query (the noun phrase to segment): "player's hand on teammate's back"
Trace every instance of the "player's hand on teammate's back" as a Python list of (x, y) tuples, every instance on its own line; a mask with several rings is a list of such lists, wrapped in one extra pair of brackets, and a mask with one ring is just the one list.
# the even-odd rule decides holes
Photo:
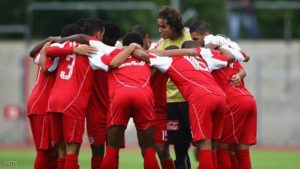
[(235, 86), (236, 86), (240, 85), (241, 81), (241, 79), (239, 75), (238, 74), (234, 74), (230, 80), (230, 83)]
[(90, 54), (95, 54), (97, 53), (97, 49), (88, 45), (81, 45), (75, 48), (74, 49), (74, 53), (81, 55), (88, 56)]

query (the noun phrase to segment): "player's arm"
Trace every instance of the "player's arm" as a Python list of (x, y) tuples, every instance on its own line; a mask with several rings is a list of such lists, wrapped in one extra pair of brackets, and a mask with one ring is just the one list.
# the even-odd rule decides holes
[(34, 55), (38, 53), (47, 42), (60, 42), (61, 40), (61, 38), (59, 37), (49, 37), (45, 39), (37, 44), (31, 49), (30, 53), (30, 57), (34, 58), (32, 57), (36, 56)]
[(147, 53), (142, 49), (135, 49), (132, 54), (132, 56), (138, 59), (147, 63), (150, 63), (150, 59), (149, 58), (148, 53)]
[(236, 60), (240, 62), (247, 62), (249, 60), (249, 56), (247, 56), (244, 52), (237, 50), (231, 48), (227, 46), (222, 46), (217, 49), (222, 53), (227, 56), (229, 64), (230, 63), (231, 63), (235, 61)]
[(93, 54), (97, 52), (97, 49), (88, 45), (80, 45), (76, 47), (66, 47), (62, 44), (53, 44), (53, 46), (49, 47), (46, 52), (46, 55), (49, 57), (60, 57), (72, 54), (76, 54), (80, 55), (87, 56), (90, 54)]
[(231, 77), (230, 82), (232, 85), (236, 86), (240, 85), (241, 81), (246, 77), (246, 73), (244, 69), (240, 69), (238, 72)]
[(47, 57), (46, 55), (46, 51), (50, 46), (50, 42), (46, 42), (48, 43), (45, 43), (40, 51), (40, 66), (42, 71), (46, 73), (50, 73), (49, 72), (46, 66)]
[(200, 56), (199, 52), (195, 49), (179, 49), (163, 50), (164, 51), (156, 50), (155, 49), (153, 50), (148, 51), (150, 52), (160, 56), (180, 56), (184, 55), (193, 56)]
[(66, 37), (62, 38), (62, 42), (61, 40), (62, 43), (69, 41), (74, 41), (81, 44), (85, 44), (89, 45), (89, 37), (88, 35), (80, 34), (75, 34), (77, 35), (73, 35)]
[(232, 76), (230, 80), (230, 83), (236, 86), (240, 85), (240, 84), (246, 76), (246, 72), (242, 66), (239, 62), (235, 62), (233, 65), (233, 69), (234, 69), (238, 72)]
[(113, 57), (108, 66), (110, 67), (108, 68), (117, 68), (123, 63), (124, 63), (127, 58), (132, 54), (134, 50), (140, 48), (140, 49), (142, 48), (139, 44), (135, 43), (131, 43), (130, 45), (126, 47), (119, 53), (114, 57)]

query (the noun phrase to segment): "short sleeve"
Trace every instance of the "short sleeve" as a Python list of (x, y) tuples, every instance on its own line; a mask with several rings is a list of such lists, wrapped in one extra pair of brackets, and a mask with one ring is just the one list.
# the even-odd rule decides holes
[[(102, 70), (108, 71), (109, 69), (108, 64), (109, 66), (109, 58), (106, 58), (106, 57), (110, 56), (110, 55), (113, 51), (117, 49), (116, 47), (113, 47), (106, 45), (103, 43), (99, 41), (95, 40), (90, 40), (90, 46), (97, 48), (97, 53), (89, 55), (89, 61), (91, 66), (94, 70), (99, 69), (104, 69)], [(103, 58), (104, 56), (105, 58)]]
[(172, 58), (168, 57), (161, 57), (151, 53), (149, 53), (150, 65), (151, 66), (155, 67), (156, 68), (163, 73), (164, 73), (168, 70), (172, 63)]
[(202, 57), (207, 63), (209, 70), (212, 71), (222, 68), (227, 66), (228, 62), (227, 61), (227, 57), (219, 52), (220, 51), (207, 49), (202, 47), (200, 53)]

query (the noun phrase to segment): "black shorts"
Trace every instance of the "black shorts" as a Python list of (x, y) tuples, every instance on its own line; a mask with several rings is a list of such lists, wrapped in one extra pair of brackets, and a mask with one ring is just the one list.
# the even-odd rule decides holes
[(167, 132), (168, 140), (169, 144), (188, 143), (192, 141), (189, 119), (188, 114), (188, 107), (189, 107), (187, 102), (178, 102), (174, 103), (167, 103), (167, 114), (169, 122), (168, 123), (167, 128)]

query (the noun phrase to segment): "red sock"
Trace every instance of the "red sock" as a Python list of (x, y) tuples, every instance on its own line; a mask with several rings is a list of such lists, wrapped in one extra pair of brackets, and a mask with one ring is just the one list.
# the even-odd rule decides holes
[(172, 159), (169, 159), (161, 161), (161, 163), (162, 169), (175, 169), (174, 163)]
[(144, 150), (143, 149), (142, 153), (144, 160), (144, 169), (159, 169), (159, 167), (155, 154), (155, 150), (152, 148), (148, 148)]
[(57, 158), (57, 169), (64, 169), (65, 159), (66, 158)]
[(64, 169), (79, 169), (78, 160), (78, 155), (74, 154), (67, 154), (65, 158), (65, 162)]
[(107, 148), (106, 146), (106, 153), (103, 159), (101, 167), (103, 169), (116, 169), (118, 166), (118, 160), (119, 148), (116, 148), (108, 146)]
[(231, 161), (232, 169), (239, 169), (239, 164), (238, 160), (236, 156), (236, 154), (231, 154), (230, 157)]
[(236, 154), (239, 164), (239, 168), (242, 169), (250, 169), (252, 168), (251, 165), (250, 155), (249, 150), (240, 150), (236, 152)]
[(51, 155), (50, 151), (41, 150), (37, 150), (37, 154), (35, 159), (34, 168), (35, 169), (42, 169), (46, 167), (47, 168), (49, 167)]
[(213, 168), (214, 164), (213, 166), (212, 154), (212, 150), (199, 150), (198, 153), (199, 164), (198, 169), (213, 169)]
[(91, 163), (92, 169), (101, 169), (101, 165), (103, 158), (102, 156), (92, 156)]
[(212, 151), (212, 157), (213, 165), (214, 169), (218, 169), (218, 166), (217, 155), (216, 151)]
[(217, 150), (217, 155), (218, 165), (218, 169), (231, 169), (231, 162), (228, 149), (223, 147), (218, 147)]

